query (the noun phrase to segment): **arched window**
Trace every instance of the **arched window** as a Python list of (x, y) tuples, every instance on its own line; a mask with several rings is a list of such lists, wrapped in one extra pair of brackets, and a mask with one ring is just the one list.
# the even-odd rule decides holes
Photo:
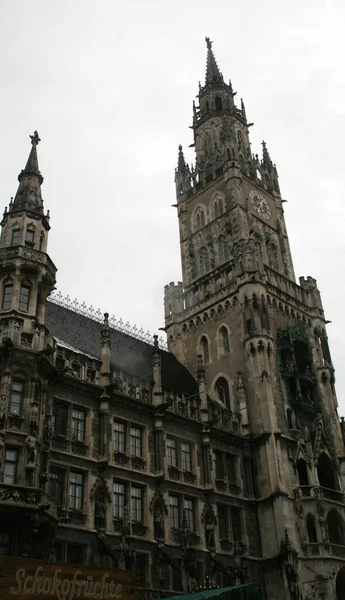
[(286, 414), (288, 426), (289, 429), (294, 429), (293, 415), (292, 410), (288, 408), (286, 411)]
[(221, 377), (220, 376), (216, 382), (215, 387), (215, 389), (216, 395), (218, 399), (223, 405), (229, 409), (231, 408), (230, 401), (230, 396), (229, 387), (228, 383), (225, 378)]
[(201, 209), (198, 209), (196, 216), (196, 228), (199, 229), (205, 226), (205, 215), (204, 211), (200, 208)]
[(343, 545), (345, 544), (344, 527), (344, 521), (340, 515), (335, 509), (331, 509), (327, 515), (327, 522), (328, 528), (329, 540), (331, 544)]
[(318, 459), (317, 470), (319, 482), (320, 486), (326, 488), (335, 490), (337, 488), (334, 475), (334, 471), (332, 461), (326, 453), (322, 452)]
[(221, 353), (223, 354), (227, 354), (230, 352), (230, 348), (229, 333), (227, 327), (223, 326), (222, 326), (219, 333), (220, 333)]
[(228, 261), (230, 257), (228, 241), (225, 235), (221, 235), (218, 239), (218, 246), (219, 260), (220, 264), (221, 264)]
[(215, 199), (214, 206), (214, 210), (215, 218), (219, 217), (224, 212), (223, 201), (220, 197), (218, 197)]
[(300, 458), (297, 462), (297, 469), (299, 485), (302, 486), (308, 486), (309, 484), (309, 480), (306, 462), (302, 459)]
[(306, 522), (308, 535), (308, 539), (310, 543), (317, 543), (317, 536), (315, 520), (314, 516), (310, 513), (307, 517)]
[(7, 310), (11, 309), (12, 300), (13, 288), (13, 284), (10, 280), (4, 284), (3, 289), (2, 309)]
[(216, 97), (215, 100), (215, 105), (216, 111), (221, 111), (222, 109), (222, 101), (220, 97)]
[(199, 252), (199, 262), (200, 274), (203, 275), (209, 271), (209, 257), (207, 249), (208, 248), (202, 247)]
[(202, 357), (204, 365), (205, 364), (209, 363), (210, 358), (209, 351), (209, 344), (207, 339), (206, 336), (202, 336), (201, 340), (200, 341), (200, 350)]

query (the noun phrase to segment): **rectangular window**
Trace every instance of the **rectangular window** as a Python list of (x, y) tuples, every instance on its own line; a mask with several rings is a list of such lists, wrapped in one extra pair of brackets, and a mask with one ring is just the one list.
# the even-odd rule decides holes
[(132, 521), (141, 522), (143, 521), (143, 492), (142, 488), (131, 486), (131, 517)]
[(117, 452), (121, 453), (125, 453), (125, 427), (123, 423), (120, 423), (115, 421), (114, 424), (114, 451)]
[(237, 457), (234, 455), (228, 454), (226, 457), (227, 468), (227, 472), (228, 482), (236, 484), (237, 482), (237, 470), (236, 465)]
[(10, 413), (13, 414), (21, 415), (22, 411), (23, 391), (23, 387), (24, 389), (23, 383), (14, 381), (12, 385), (11, 397), (10, 406)]
[(176, 442), (177, 441), (171, 438), (167, 438), (166, 446), (167, 456), (167, 462), (168, 466), (176, 467), (178, 465), (177, 464)]
[(66, 556), (66, 562), (70, 564), (84, 564), (85, 560), (85, 546), (80, 544), (77, 544), (67, 543)]
[(68, 405), (64, 404), (65, 403), (54, 402), (53, 408), (52, 425), (52, 433), (56, 435), (60, 435), (65, 436), (67, 435), (68, 421)]
[(12, 246), (21, 244), (20, 243), (20, 230), (18, 229), (12, 231), (12, 237), (11, 244)]
[(228, 522), (227, 507), (223, 505), (217, 505), (218, 518), (219, 536), (220, 539), (227, 539), (228, 537)]
[(187, 521), (189, 529), (192, 533), (195, 529), (194, 508), (194, 504), (193, 500), (188, 499), (184, 499), (183, 506)]
[(34, 231), (29, 229), (27, 229), (26, 233), (26, 237), (25, 241), (27, 245), (33, 246), (34, 244)]
[(230, 513), (231, 511), (231, 519), (232, 537), (233, 541), (237, 542), (242, 540), (242, 511), (241, 509), (236, 507), (232, 507)]
[(85, 437), (85, 412), (74, 408), (72, 410), (72, 439), (80, 441), (84, 441)]
[(17, 463), (18, 459), (18, 450), (12, 450), (8, 449), (5, 454), (4, 475), (3, 481), (5, 484), (14, 485), (16, 482)]
[(124, 517), (125, 497), (125, 488), (124, 484), (116, 482), (114, 482), (114, 518), (118, 518), (122, 519)]
[(178, 497), (174, 496), (169, 496), (169, 511), (170, 527), (173, 529), (179, 529), (180, 527), (179, 506), (179, 501)]
[(10, 554), (10, 537), (9, 533), (5, 532), (0, 532), (0, 556)]
[(190, 471), (192, 470), (191, 459), (191, 449), (190, 445), (185, 443), (181, 443), (181, 461), (182, 469), (186, 471)]
[(214, 470), (216, 478), (217, 479), (223, 479), (225, 478), (224, 465), (223, 454), (219, 452), (214, 451), (213, 455), (214, 457)]
[(3, 290), (3, 294), (2, 309), (7, 310), (11, 309), (12, 301), (13, 288), (13, 284), (5, 284)]
[(69, 479), (69, 509), (82, 510), (83, 504), (83, 474), (71, 471)]
[(21, 285), (20, 289), (19, 304), (19, 310), (27, 312), (29, 307), (29, 300), (30, 290), (29, 286)]
[(64, 502), (64, 494), (65, 480), (66, 470), (53, 466), (51, 466), (50, 469), (48, 488), (49, 494), (57, 500), (60, 506), (63, 506)]
[(131, 456), (134, 457), (141, 457), (142, 455), (142, 431), (138, 428), (134, 427), (130, 427), (130, 446)]

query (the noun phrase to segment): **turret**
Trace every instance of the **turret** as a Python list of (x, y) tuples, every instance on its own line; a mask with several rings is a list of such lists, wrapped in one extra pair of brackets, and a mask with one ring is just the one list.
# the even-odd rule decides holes
[[(39, 349), (43, 345), (38, 340), (38, 333), (44, 323), (44, 319), (46, 299), (54, 288), (55, 282), (56, 268), (47, 253), (47, 239), (50, 228), (49, 221), (49, 212), (45, 215), (41, 191), (43, 179), (38, 167), (37, 146), (40, 141), (37, 131), (31, 136), (32, 147), (25, 167), (18, 176), (19, 184), (17, 192), (3, 216), (0, 247), (0, 273), (1, 295), (0, 313), (6, 330), (6, 337), (10, 337), (14, 344), (22, 345)], [(15, 328), (13, 316), (17, 319)]]

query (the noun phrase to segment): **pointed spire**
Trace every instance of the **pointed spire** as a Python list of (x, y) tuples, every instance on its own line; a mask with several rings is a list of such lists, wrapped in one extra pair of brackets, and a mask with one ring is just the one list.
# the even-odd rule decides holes
[(182, 145), (179, 145), (178, 161), (178, 165), (177, 170), (180, 172), (185, 172), (187, 169), (187, 165), (185, 161)]
[(241, 99), (241, 110), (244, 121), (247, 121), (245, 106), (242, 97)]
[(263, 166), (272, 167), (272, 161), (270, 157), (269, 153), (267, 149), (265, 141), (262, 142), (263, 154), (263, 158), (262, 162)]
[(33, 135), (30, 135), (32, 147), (24, 170), (22, 170), (18, 177), (19, 184), (16, 196), (10, 206), (11, 211), (26, 209), (41, 213), (43, 212), (43, 202), (41, 192), (41, 185), (43, 182), (43, 178), (39, 170), (37, 152), (37, 144), (41, 141), (37, 131), (35, 131)]
[(206, 75), (205, 80), (205, 85), (215, 83), (223, 82), (223, 76), (218, 67), (212, 48), (212, 41), (210, 41), (210, 38), (206, 37), (207, 51)]

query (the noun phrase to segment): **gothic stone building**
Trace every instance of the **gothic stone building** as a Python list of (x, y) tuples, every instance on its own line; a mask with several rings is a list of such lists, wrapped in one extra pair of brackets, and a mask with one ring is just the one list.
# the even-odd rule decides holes
[(136, 571), (139, 586), (159, 595), (191, 591), (209, 578), (214, 585), (227, 586), (254, 580), (262, 581), (268, 599), (345, 598), (344, 447), (334, 387), (334, 373), (327, 341), (324, 314), (316, 281), (310, 277), (295, 281), (277, 173), (264, 143), (262, 159), (251, 155), (245, 107), (236, 108), (232, 86), (224, 82), (207, 38), (207, 64), (205, 85), (200, 88), (193, 120), (196, 165), (189, 168), (180, 147), (175, 181), (180, 232), (183, 282), (165, 287), (165, 321), (169, 352), (155, 338), (151, 341), (135, 330), (54, 294), (56, 267), (48, 255), (49, 213), (44, 211), (37, 155), (38, 133), (31, 136), (32, 148), (25, 168), (20, 172), (18, 191), (3, 215), (0, 254), (1, 284), (0, 395), (0, 554), (104, 567), (123, 567)]

